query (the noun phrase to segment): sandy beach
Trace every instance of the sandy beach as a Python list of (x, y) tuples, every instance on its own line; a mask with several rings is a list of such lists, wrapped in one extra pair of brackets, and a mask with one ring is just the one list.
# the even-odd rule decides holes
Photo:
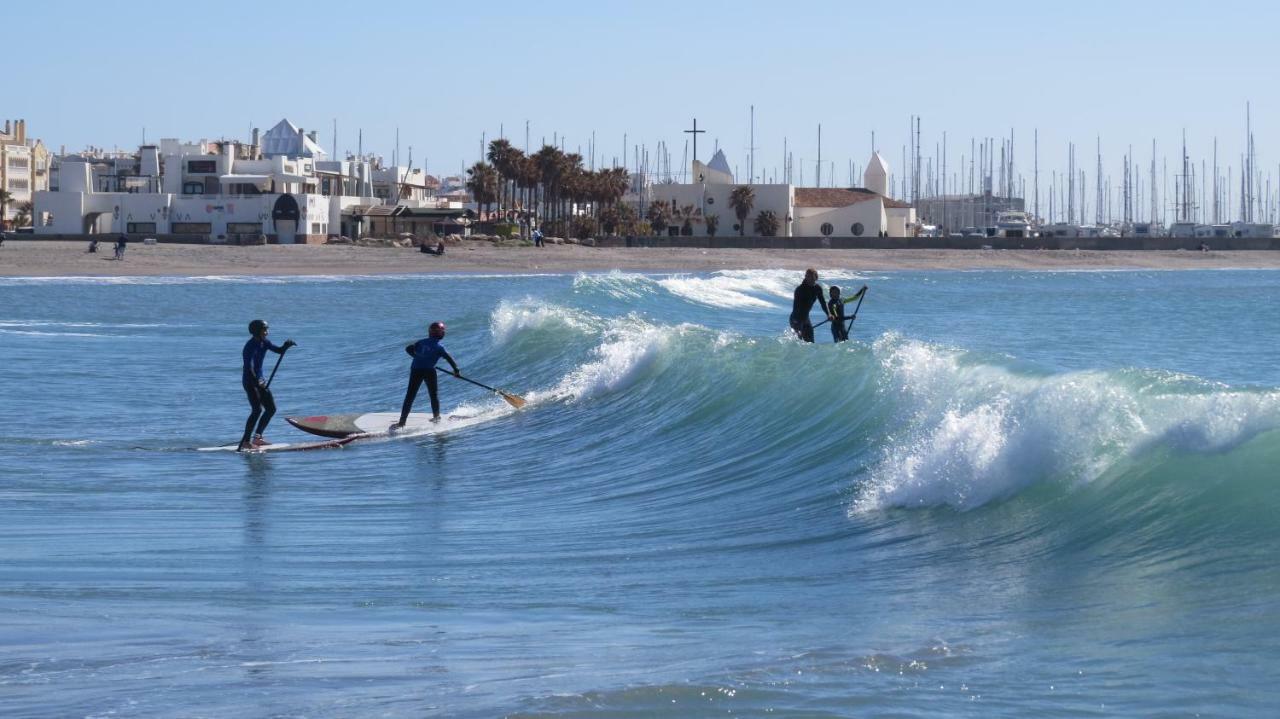
[(662, 272), (762, 269), (845, 268), (873, 270), (963, 270), (1248, 269), (1280, 268), (1280, 252), (1252, 251), (1218, 252), (975, 250), (800, 250), (592, 248), (574, 245), (552, 245), (544, 248), (500, 247), (485, 241), (468, 241), (450, 247), (444, 258), (423, 254), (413, 249), (338, 245), (228, 246), (132, 243), (123, 261), (114, 261), (109, 241), (102, 244), (96, 254), (89, 254), (83, 242), (9, 239), (0, 249), (0, 277), (202, 275), (359, 275), (458, 272), (543, 273), (620, 270)]

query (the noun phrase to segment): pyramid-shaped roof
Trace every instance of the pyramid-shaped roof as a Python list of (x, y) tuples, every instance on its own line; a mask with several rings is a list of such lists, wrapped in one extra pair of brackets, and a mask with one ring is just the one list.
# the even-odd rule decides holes
[(728, 163), (723, 150), (716, 150), (708, 165), (710, 169), (732, 176), (732, 171)]
[(884, 176), (889, 175), (889, 168), (887, 164), (880, 155), (878, 151), (874, 151), (872, 156), (867, 166), (866, 171), (868, 174), (874, 172)]
[(299, 129), (286, 119), (283, 119), (264, 134), (261, 139), (263, 157), (283, 156), (290, 157), (310, 157), (315, 158), (324, 157), (328, 154), (315, 142), (305, 136), (299, 137)]

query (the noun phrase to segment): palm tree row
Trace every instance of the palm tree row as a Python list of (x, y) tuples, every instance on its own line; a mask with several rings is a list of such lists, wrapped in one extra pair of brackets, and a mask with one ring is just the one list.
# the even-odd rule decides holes
[(503, 219), (518, 221), (526, 228), (534, 221), (554, 224), (561, 232), (571, 229), (570, 219), (589, 218), (593, 223), (616, 224), (608, 221), (626, 213), (618, 212), (617, 205), (629, 187), (629, 176), (625, 168), (617, 167), (598, 170), (585, 169), (581, 155), (566, 152), (548, 144), (535, 153), (527, 154), (511, 145), (506, 139), (496, 139), (489, 143), (486, 162), (477, 162), (468, 171), (468, 187), (478, 204), (487, 208), (496, 202)]

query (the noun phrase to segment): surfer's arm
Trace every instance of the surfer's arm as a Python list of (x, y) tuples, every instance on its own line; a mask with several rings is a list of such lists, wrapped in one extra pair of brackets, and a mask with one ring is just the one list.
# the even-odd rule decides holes
[(457, 364), (450, 354), (442, 349), (442, 356), (451, 366), (455, 375), (460, 375), (460, 371)]
[(411, 356), (415, 356), (415, 344), (409, 344), (404, 347), (406, 353)]

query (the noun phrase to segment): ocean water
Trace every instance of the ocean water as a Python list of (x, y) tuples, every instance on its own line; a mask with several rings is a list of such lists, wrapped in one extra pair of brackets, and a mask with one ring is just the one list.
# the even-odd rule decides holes
[[(1195, 716), (1274, 717), (1280, 708), (1280, 361), (1280, 272), (869, 272), (823, 272), (846, 289), (871, 286), (850, 343), (801, 345), (784, 332), (796, 272), (274, 278), (0, 279), (0, 717), (855, 717)], [(267, 436), (277, 441), (306, 438), (283, 423), (283, 414), (398, 410), (409, 363), (401, 348), (438, 318), (449, 323), (447, 344), (467, 374), (526, 396), (520, 412), (471, 385), (441, 377), (444, 408), (474, 417), (467, 427), (317, 452), (255, 456), (191, 451), (237, 439), (248, 409), (238, 382), (245, 323), (259, 315), (271, 321), (273, 340), (296, 339), (272, 386), (281, 410)]]

